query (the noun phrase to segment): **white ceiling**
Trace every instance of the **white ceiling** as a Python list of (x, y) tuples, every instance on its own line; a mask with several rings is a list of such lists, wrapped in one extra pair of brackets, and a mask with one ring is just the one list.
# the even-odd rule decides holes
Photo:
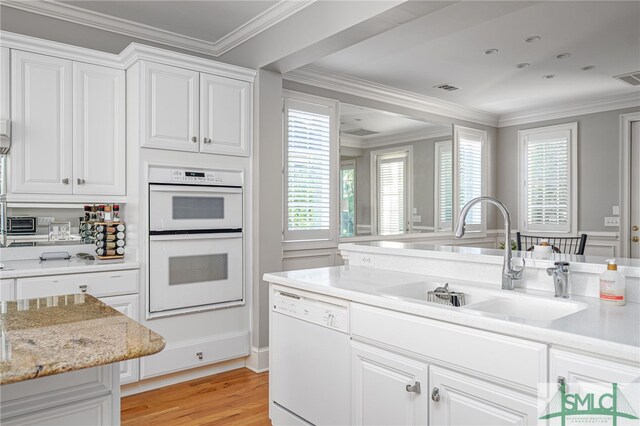
[(275, 5), (279, 1), (224, 1), (220, 0), (212, 1), (197, 1), (183, 0), (179, 1), (117, 0), (99, 1), (61, 1), (61, 3), (139, 23), (156, 28), (214, 43)]
[[(640, 70), (640, 2), (632, 1), (528, 2), (516, 1), (478, 2), (455, 3), (311, 63), (304, 68), (351, 76), (499, 114), (512, 112), (549, 105), (622, 94), (637, 90), (614, 79), (613, 75)], [(448, 92), (432, 87), (444, 83), (459, 86), (460, 90)], [(533, 43), (525, 43), (524, 38), (537, 34), (542, 39)], [(500, 49), (498, 54), (484, 55), (483, 51), (490, 48)], [(556, 59), (555, 55), (566, 52), (572, 54), (568, 59)], [(524, 62), (531, 63), (527, 69), (516, 69), (515, 65)], [(596, 69), (584, 72), (579, 68), (595, 64)], [(546, 80), (541, 77), (547, 74), (556, 74), (555, 78)]]

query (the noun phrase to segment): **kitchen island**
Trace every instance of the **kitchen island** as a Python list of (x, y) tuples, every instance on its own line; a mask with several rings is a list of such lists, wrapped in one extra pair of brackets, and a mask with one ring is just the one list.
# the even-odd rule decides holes
[(20, 424), (120, 424), (120, 387), (118, 362), (154, 354), (161, 351), (165, 345), (164, 338), (88, 294), (83, 293), (32, 299), (2, 301), (0, 307), (1, 320), (0, 399), (0, 421), (5, 425)]

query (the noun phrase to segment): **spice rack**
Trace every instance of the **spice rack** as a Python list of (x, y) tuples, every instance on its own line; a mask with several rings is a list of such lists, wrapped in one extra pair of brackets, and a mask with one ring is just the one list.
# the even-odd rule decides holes
[(124, 258), (125, 248), (125, 231), (126, 227), (124, 223), (120, 222), (94, 222), (94, 226), (96, 249), (97, 259), (119, 259)]

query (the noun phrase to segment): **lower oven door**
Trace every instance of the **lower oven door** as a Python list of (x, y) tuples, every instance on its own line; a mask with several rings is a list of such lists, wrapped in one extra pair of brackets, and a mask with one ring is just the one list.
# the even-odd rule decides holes
[(149, 264), (149, 308), (152, 313), (176, 310), (204, 308), (211, 305), (227, 305), (243, 303), (243, 240), (241, 231), (232, 233), (206, 234), (150, 235)]

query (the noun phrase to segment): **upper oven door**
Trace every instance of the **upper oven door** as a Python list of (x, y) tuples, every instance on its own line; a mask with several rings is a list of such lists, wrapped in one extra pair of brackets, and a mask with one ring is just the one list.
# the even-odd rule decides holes
[(149, 208), (150, 231), (212, 230), (217, 229), (241, 229), (243, 224), (242, 188), (211, 187), (199, 186), (150, 184)]

